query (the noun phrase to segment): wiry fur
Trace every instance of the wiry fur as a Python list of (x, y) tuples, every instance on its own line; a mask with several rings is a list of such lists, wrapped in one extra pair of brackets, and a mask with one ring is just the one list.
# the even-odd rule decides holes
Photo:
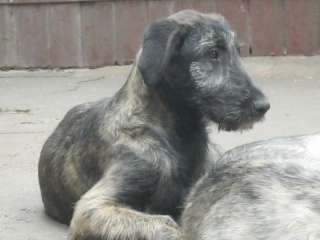
[(187, 201), (185, 210), (182, 217), (182, 225), (189, 240), (271, 240), (275, 239), (284, 240), (313, 240), (320, 239), (320, 134), (315, 135), (279, 138), (243, 145), (228, 152), (219, 160), (209, 173), (202, 177), (193, 189)]
[[(173, 219), (178, 219), (182, 208), (182, 202), (190, 187), (199, 177), (208, 165), (208, 157), (215, 159), (220, 154), (213, 144), (208, 144), (207, 121), (214, 121), (225, 129), (236, 130), (247, 124), (260, 120), (268, 109), (268, 103), (260, 90), (254, 87), (250, 79), (241, 66), (239, 57), (235, 51), (235, 42), (226, 37), (232, 33), (227, 24), (222, 18), (212, 17), (192, 11), (184, 11), (165, 19), (153, 23), (145, 33), (143, 45), (126, 83), (110, 101), (104, 100), (87, 104), (83, 104), (71, 109), (45, 144), (41, 153), (39, 165), (39, 178), (42, 197), (47, 214), (61, 222), (69, 223), (72, 217), (70, 239), (77, 239), (164, 239), (179, 239), (181, 235)], [(221, 55), (221, 59), (209, 59), (206, 49), (197, 49), (198, 43), (208, 32)], [(193, 76), (191, 62), (204, 62), (208, 66), (201, 78), (201, 87)], [(222, 82), (218, 86), (214, 83), (218, 77)], [(220, 47), (215, 43), (216, 38), (220, 39)], [(257, 106), (257, 102), (264, 103)]]

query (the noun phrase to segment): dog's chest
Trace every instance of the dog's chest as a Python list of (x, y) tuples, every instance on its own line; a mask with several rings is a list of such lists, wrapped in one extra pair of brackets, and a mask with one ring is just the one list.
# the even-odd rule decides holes
[(171, 174), (163, 173), (164, 175), (161, 176), (158, 184), (153, 195), (150, 199), (150, 201), (147, 207), (146, 212), (154, 213), (159, 214), (171, 215), (173, 218), (178, 219), (180, 215), (183, 208), (183, 202), (189, 192), (192, 185), (198, 178), (200, 169), (203, 169), (204, 160), (204, 156), (199, 153), (193, 153), (186, 151), (192, 155), (184, 154), (185, 159), (180, 159), (176, 166), (171, 166)]
[(157, 188), (156, 192), (154, 194), (151, 198), (149, 203), (145, 210), (145, 211), (150, 213), (157, 214), (169, 215), (176, 219), (180, 216), (182, 210), (183, 200), (189, 192), (190, 187), (190, 183), (180, 181), (176, 182), (177, 181), (170, 179), (169, 181), (167, 178), (166, 182), (161, 183)]

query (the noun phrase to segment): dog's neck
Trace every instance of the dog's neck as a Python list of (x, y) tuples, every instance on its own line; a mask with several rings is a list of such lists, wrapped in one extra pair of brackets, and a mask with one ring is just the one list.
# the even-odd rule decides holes
[(124, 90), (126, 94), (127, 100), (131, 102), (133, 106), (141, 108), (141, 107), (145, 108), (148, 104), (151, 104), (146, 100), (148, 100), (152, 101), (154, 97), (152, 96), (153, 94), (144, 83), (143, 78), (136, 64), (135, 63), (132, 67), (131, 71), (123, 89)]
[(126, 95), (125, 106), (126, 104), (127, 114), (135, 115), (142, 118), (152, 124), (160, 125), (175, 133), (179, 137), (187, 140), (195, 136), (201, 136), (206, 140), (206, 125), (201, 117), (199, 113), (190, 108), (185, 106), (177, 101), (175, 98), (174, 93), (164, 93), (166, 89), (159, 90), (147, 86), (144, 81), (143, 77), (136, 64), (134, 64), (130, 74), (126, 83), (121, 91)]

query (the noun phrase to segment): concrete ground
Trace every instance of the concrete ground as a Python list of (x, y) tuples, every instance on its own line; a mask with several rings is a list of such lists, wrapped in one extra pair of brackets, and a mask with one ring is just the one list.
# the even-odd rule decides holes
[[(0, 233), (0, 240), (56, 240), (66, 239), (67, 233), (67, 227), (51, 220), (44, 215), (37, 180), (37, 164), (40, 150), (44, 142), (68, 109), (77, 104), (98, 99), (107, 96), (111, 96), (123, 83), (129, 71), (129, 67), (107, 67), (102, 69), (90, 70), (41, 71), (18, 71), (0, 72)], [(256, 125), (253, 130), (241, 133), (231, 133), (217, 132), (213, 126), (211, 135), (214, 141), (220, 143), (224, 148), (228, 148), (251, 141), (278, 136), (312, 133), (320, 131), (320, 56), (314, 57), (258, 58), (245, 58), (245, 64), (258, 85), (264, 90), (271, 102), (272, 107), (264, 122)]]

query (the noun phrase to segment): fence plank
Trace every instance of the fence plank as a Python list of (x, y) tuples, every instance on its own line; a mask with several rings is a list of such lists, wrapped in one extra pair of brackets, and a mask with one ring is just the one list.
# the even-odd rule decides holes
[(49, 34), (48, 39), (49, 52), (50, 62), (50, 66), (62, 66), (66, 67), (83, 66), (82, 61), (81, 34), (80, 8), (78, 4), (54, 4), (49, 6), (48, 22), (48, 26), (47, 26)]
[(21, 66), (30, 67), (34, 66), (43, 67), (48, 67), (49, 63), (49, 57), (47, 45), (47, 34), (44, 30), (47, 26), (46, 18), (47, 10), (46, 6), (40, 5), (28, 5), (22, 8), (18, 6), (13, 6), (14, 13), (16, 20), (16, 25), (17, 29), (16, 33), (17, 39), (17, 46), (18, 54), (17, 65)]
[(248, 6), (246, 5), (246, 1), (240, 0), (231, 0), (227, 1), (223, 0), (215, 0), (216, 11), (224, 16), (228, 21), (232, 27), (236, 32), (240, 42), (241, 42), (242, 47), (241, 48), (241, 54), (242, 56), (246, 56), (250, 54), (249, 52), (249, 48), (251, 43), (250, 36), (250, 30), (249, 28), (247, 15), (248, 13)]
[(284, 18), (284, 7), (281, 1), (275, 0), (271, 0), (267, 1), (251, 1), (250, 8), (250, 15), (251, 21), (250, 21), (252, 33), (252, 55), (281, 55), (285, 53), (285, 35), (283, 30), (285, 29)]
[(97, 66), (110, 65), (115, 62), (114, 50), (115, 52), (115, 44), (113, 40), (114, 29), (113, 26), (112, 3), (108, 2), (98, 2), (94, 3), (81, 3), (81, 26), (83, 62), (83, 66), (91, 66), (89, 65)]
[(148, 10), (148, 23), (150, 23), (158, 19), (166, 17), (173, 13), (174, 9), (173, 10), (174, 4), (173, 6), (174, 1), (172, 0), (164, 1), (149, 1), (147, 2)]
[(174, 1), (174, 10), (175, 12), (178, 11), (185, 9), (192, 9), (193, 7), (193, 5), (195, 0), (178, 0)]
[(0, 5), (18, 5), (37, 4), (47, 4), (70, 3), (82, 3), (86, 2), (90, 3), (99, 2), (111, 2), (115, 0), (0, 0)]
[(116, 24), (117, 28), (115, 32), (116, 34), (116, 44), (117, 60), (119, 64), (129, 63), (133, 61), (137, 52), (142, 41), (142, 36), (145, 28), (147, 24), (147, 5), (145, 1), (116, 1), (115, 4), (115, 12)]
[(7, 36), (7, 27), (8, 25), (6, 21), (6, 14), (7, 8), (0, 8), (0, 67), (3, 67), (7, 65), (6, 60), (6, 45), (8, 40), (9, 40)]
[(212, 13), (216, 11), (215, 4), (215, 2), (211, 0), (197, 0), (199, 1), (194, 1), (193, 5), (193, 9), (194, 9), (201, 12), (208, 13)]
[(320, 53), (319, 51), (320, 33), (320, 27), (319, 29), (320, 21), (319, 9), (320, 2), (317, 0), (310, 0), (306, 1), (302, 0), (293, 0), (295, 1), (286, 0), (285, 4), (287, 28), (287, 36), (286, 38), (288, 53), (293, 55), (300, 54), (312, 55), (316, 52)]
[(5, 42), (6, 50), (6, 65), (10, 67), (14, 67), (18, 66), (18, 54), (17, 27), (16, 19), (15, 14), (15, 8), (10, 7), (8, 6), (4, 6), (5, 10), (5, 14), (6, 34)]
[(213, 0), (176, 0), (175, 3), (175, 11), (177, 11), (185, 9), (192, 9), (203, 12), (207, 13), (214, 12), (215, 8), (215, 4)]

